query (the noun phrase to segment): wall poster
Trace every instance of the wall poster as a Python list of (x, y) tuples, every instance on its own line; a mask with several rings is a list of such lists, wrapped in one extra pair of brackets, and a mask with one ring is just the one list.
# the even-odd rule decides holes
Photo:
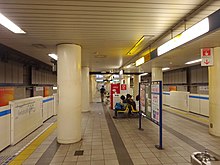
[(160, 97), (161, 92), (160, 89), (160, 83), (158, 82), (153, 82), (151, 86), (151, 108), (152, 112), (151, 117), (154, 122), (159, 125), (160, 123), (160, 106), (161, 102)]
[(5, 106), (9, 104), (9, 101), (12, 101), (14, 98), (14, 88), (10, 87), (4, 87), (0, 88), (0, 106)]

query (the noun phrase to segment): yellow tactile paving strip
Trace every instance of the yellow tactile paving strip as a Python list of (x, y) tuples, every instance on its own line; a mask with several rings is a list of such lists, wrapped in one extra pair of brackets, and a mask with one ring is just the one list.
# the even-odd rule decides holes
[(208, 118), (201, 116), (193, 114), (192, 113), (179, 110), (177, 110), (173, 108), (165, 106), (163, 106), (163, 109), (167, 111), (175, 114), (180, 115), (187, 118), (194, 120), (207, 125), (209, 124), (209, 118)]
[(34, 152), (47, 137), (56, 129), (57, 125), (57, 123), (52, 124), (45, 132), (44, 132), (37, 138), (28, 146), (21, 152), (17, 155), (15, 159), (10, 162), (9, 165), (20, 165)]

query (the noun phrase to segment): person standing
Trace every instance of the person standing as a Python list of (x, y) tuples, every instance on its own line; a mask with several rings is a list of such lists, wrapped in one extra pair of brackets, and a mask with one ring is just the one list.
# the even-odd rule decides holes
[(100, 90), (101, 98), (101, 102), (104, 102), (104, 98), (105, 90), (104, 85), (103, 85)]

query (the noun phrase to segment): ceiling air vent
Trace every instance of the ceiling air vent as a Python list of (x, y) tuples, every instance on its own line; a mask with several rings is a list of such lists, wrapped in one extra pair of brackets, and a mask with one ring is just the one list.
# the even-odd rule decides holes
[(32, 44), (33, 47), (40, 49), (46, 49), (47, 47), (45, 45), (41, 44)]
[(102, 55), (98, 53), (100, 52), (97, 51), (93, 53), (95, 58), (106, 58), (106, 55)]
[(95, 55), (95, 58), (106, 58), (106, 55)]

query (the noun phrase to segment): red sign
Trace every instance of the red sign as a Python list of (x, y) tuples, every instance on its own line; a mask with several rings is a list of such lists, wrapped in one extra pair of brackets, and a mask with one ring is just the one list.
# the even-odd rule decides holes
[(110, 95), (111, 105), (111, 109), (113, 109), (113, 94), (120, 94), (120, 84), (119, 83), (117, 84), (111, 84)]
[(203, 48), (202, 51), (202, 56), (210, 56), (211, 54), (211, 48)]
[(211, 48), (204, 48), (202, 49), (201, 50), (201, 66), (212, 66), (213, 64), (213, 49)]
[(126, 84), (121, 84), (121, 90), (126, 90)]

